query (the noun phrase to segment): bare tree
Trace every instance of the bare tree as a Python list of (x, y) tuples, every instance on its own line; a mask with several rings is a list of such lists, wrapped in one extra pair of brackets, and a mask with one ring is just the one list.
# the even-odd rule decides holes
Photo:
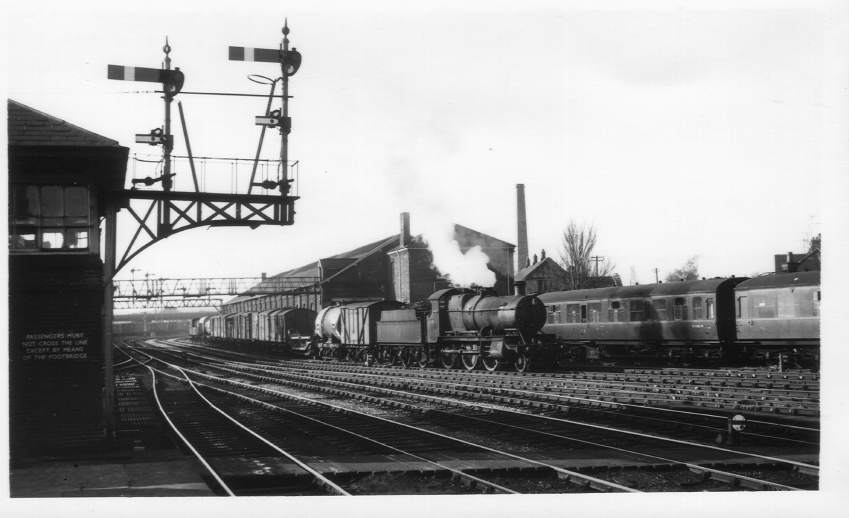
[(595, 287), (615, 283), (611, 276), (614, 266), (603, 258), (594, 254), (595, 247), (597, 242), (597, 232), (593, 226), (579, 226), (572, 220), (563, 232), (562, 241), (562, 249), (560, 255), (562, 267), (566, 270), (563, 289), (577, 289)]
[(691, 256), (683, 266), (669, 273), (665, 278), (666, 282), (674, 282), (696, 280), (699, 278), (698, 266), (697, 262), (698, 260), (698, 256)]

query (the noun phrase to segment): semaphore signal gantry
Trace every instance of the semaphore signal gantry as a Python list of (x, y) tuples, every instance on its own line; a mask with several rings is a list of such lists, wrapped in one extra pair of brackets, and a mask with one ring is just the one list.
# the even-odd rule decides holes
[[(161, 83), (164, 103), (164, 125), (144, 133), (137, 133), (135, 142), (162, 147), (161, 175), (132, 179), (132, 188), (113, 193), (111, 209), (106, 211), (107, 265), (111, 256), (112, 269), (107, 274), (109, 280), (137, 255), (153, 244), (179, 231), (208, 226), (244, 226), (255, 228), (260, 225), (290, 225), (294, 223), (294, 203), (300, 197), (291, 195), (290, 165), (288, 158), (288, 136), (291, 131), (291, 119), (288, 114), (288, 79), (299, 70), (302, 58), (296, 48), (289, 49), (289, 29), (286, 21), (282, 30), (283, 38), (277, 50), (229, 46), (229, 60), (278, 63), (280, 67), (280, 77), (273, 79), (257, 74), (248, 76), (253, 82), (271, 85), (265, 113), (255, 118), (255, 123), (262, 127), (246, 193), (230, 192), (208, 192), (199, 183), (182, 104), (177, 102), (194, 188), (191, 192), (173, 190), (175, 173), (172, 162), (174, 139), (171, 130), (171, 105), (177, 95), (211, 95), (256, 97), (252, 94), (182, 91), (186, 76), (179, 67), (171, 68), (171, 47), (167, 38), (163, 50), (165, 58), (161, 69), (128, 66), (108, 65), (107, 79)], [(258, 166), (262, 163), (267, 168), (270, 161), (260, 159), (265, 134), (268, 128), (278, 128), (281, 138), (280, 158), (274, 175), (256, 182)], [(126, 208), (138, 226), (117, 263), (114, 244), (115, 223), (109, 220), (122, 208)], [(280, 108), (271, 110), (278, 82), (281, 86)], [(279, 189), (279, 194), (253, 194), (253, 188)], [(204, 160), (226, 160), (237, 163), (251, 159), (215, 157), (203, 157)], [(161, 183), (161, 189), (145, 189)], [(110, 234), (112, 238), (111, 251), (109, 245)]]

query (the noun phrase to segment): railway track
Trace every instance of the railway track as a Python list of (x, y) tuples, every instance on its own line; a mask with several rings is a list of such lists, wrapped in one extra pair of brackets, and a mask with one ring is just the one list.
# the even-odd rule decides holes
[[(461, 436), (468, 430), (485, 426), (491, 444), (517, 442), (510, 436), (535, 437), (513, 447), (533, 453), (540, 459), (551, 459), (552, 447), (570, 450), (582, 449), (602, 452), (608, 466), (633, 466), (635, 473), (647, 466), (671, 480), (688, 481), (698, 485), (707, 481), (733, 486), (738, 484), (751, 489), (782, 489), (817, 487), (816, 466), (751, 451), (742, 451), (663, 436), (654, 436), (649, 433), (575, 421), (574, 416), (563, 417), (563, 406), (530, 397), (518, 398), (513, 395), (499, 401), (477, 402), (469, 394), (481, 395), (484, 391), (477, 389), (462, 396), (456, 391), (424, 390), (421, 386), (383, 374), (372, 374), (375, 380), (367, 381), (368, 376), (358, 373), (354, 379), (349, 373), (308, 372), (314, 366), (291, 367), (228, 361), (206, 356), (204, 368), (242, 378), (238, 383), (260, 383), (264, 386), (283, 386), (304, 392), (318, 391), (341, 400), (357, 400), (406, 410), (409, 415), (407, 422), (415, 422), (418, 427), (430, 426), (433, 431)], [(666, 423), (673, 428), (689, 427), (692, 434), (693, 423), (685, 423), (680, 421)], [(651, 426), (656, 430), (660, 418), (655, 417)], [(670, 444), (677, 444), (678, 451), (669, 452)], [(691, 448), (699, 448), (701, 453), (697, 456)], [(588, 434), (598, 440), (586, 441)], [(605, 411), (617, 410), (608, 404)], [(710, 468), (721, 464), (723, 469)], [(736, 469), (727, 468), (736, 463)], [(554, 457), (562, 457), (559, 451)]]
[[(680, 404), (670, 405), (666, 399), (647, 399), (635, 396), (640, 386), (627, 387), (624, 397), (622, 388), (614, 386), (612, 394), (600, 386), (576, 394), (569, 379), (553, 378), (547, 375), (534, 376), (496, 375), (450, 371), (413, 371), (391, 368), (374, 368), (334, 363), (287, 361), (253, 361), (248, 363), (296, 374), (310, 372), (312, 376), (325, 376), (329, 379), (345, 380), (351, 377), (368, 384), (391, 388), (410, 388), (444, 396), (487, 401), (497, 404), (510, 404), (550, 410), (567, 410), (571, 416), (611, 423), (646, 423), (649, 429), (663, 428), (684, 429), (701, 436), (702, 440), (726, 440), (729, 434), (729, 420), (739, 412), (744, 412), (739, 406), (723, 410), (695, 408)], [(819, 443), (818, 420), (764, 413), (747, 412), (747, 430), (739, 434), (739, 439), (782, 444), (794, 443), (800, 446), (807, 445), (814, 449)]]
[[(535, 471), (557, 476), (565, 482), (572, 481), (580, 488), (599, 491), (634, 491), (625, 486), (468, 441), (329, 404), (272, 391), (186, 369), (144, 353), (152, 360), (182, 373), (188, 383), (201, 390), (220, 409), (227, 408), (245, 415), (244, 405), (234, 405), (233, 401), (253, 404), (248, 417), (256, 428), (286, 443), (289, 450), (293, 449), (319, 471), (331, 472), (334, 479), (355, 478), (366, 470), (375, 470), (378, 465), (384, 473), (390, 464), (407, 473), (413, 472), (433, 478), (445, 480), (447, 484), (457, 486), (456, 481), (461, 481), (463, 489), (447, 487), (437, 492), (519, 492), (490, 479), (502, 477), (500, 471)], [(338, 467), (344, 463), (344, 456), (382, 457), (382, 462), (373, 460), (372, 466), (339, 474)], [(506, 459), (510, 465), (507, 469), (491, 469), (484, 466), (504, 466)], [(244, 388), (252, 389), (257, 394), (245, 396)], [(475, 471), (486, 471), (488, 475), (474, 475)], [(189, 422), (203, 422), (193, 416)], [(203, 378), (203, 382), (193, 381), (195, 377)], [(225, 448), (229, 441), (219, 441)], [(190, 408), (184, 414), (193, 415)], [(280, 413), (289, 418), (281, 420)], [(286, 403), (281, 403), (280, 396), (284, 397)], [(217, 394), (209, 397), (209, 390)], [(242, 390), (233, 391), (234, 386)]]

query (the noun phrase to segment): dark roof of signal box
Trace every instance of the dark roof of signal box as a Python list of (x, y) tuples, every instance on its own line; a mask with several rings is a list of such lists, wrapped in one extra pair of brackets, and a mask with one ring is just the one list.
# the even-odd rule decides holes
[(39, 146), (104, 147), (120, 147), (118, 142), (10, 99), (7, 104), (8, 114), (8, 146)]

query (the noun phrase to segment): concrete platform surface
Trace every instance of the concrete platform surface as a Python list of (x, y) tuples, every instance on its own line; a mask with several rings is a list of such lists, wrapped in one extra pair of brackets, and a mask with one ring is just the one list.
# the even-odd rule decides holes
[(10, 472), (10, 496), (28, 498), (51, 497), (106, 497), (129, 496), (213, 496), (191, 459), (176, 459), (129, 462), (54, 461), (30, 464), (24, 467), (13, 468)]

